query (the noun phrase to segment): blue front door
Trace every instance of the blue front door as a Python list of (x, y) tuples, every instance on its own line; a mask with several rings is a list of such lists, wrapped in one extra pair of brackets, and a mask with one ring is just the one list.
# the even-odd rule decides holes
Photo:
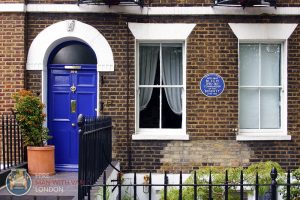
[(50, 65), (49, 70), (50, 74), (48, 75), (49, 79), (48, 103), (48, 127), (53, 138), (49, 142), (55, 145), (55, 152), (56, 168), (57, 170), (76, 171), (78, 163), (78, 133), (77, 118), (79, 114), (82, 114), (92, 116), (96, 115), (96, 111), (97, 105), (96, 101), (97, 97), (96, 89), (97, 83), (97, 76), (96, 69), (89, 69), (95, 66), (85, 66), (85, 69), (78, 69), (82, 66), (76, 66), (77, 69), (68, 69), (68, 66), (62, 65)]

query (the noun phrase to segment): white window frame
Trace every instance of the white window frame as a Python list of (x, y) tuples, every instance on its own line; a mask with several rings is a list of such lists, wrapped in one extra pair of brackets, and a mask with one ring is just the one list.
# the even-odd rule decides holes
[[(137, 64), (135, 72), (136, 74), (136, 85), (135, 96), (136, 102), (135, 100), (136, 112), (136, 134), (145, 137), (155, 139), (157, 138), (162, 139), (180, 139), (184, 140), (186, 137), (186, 80), (186, 49), (184, 41), (173, 41), (167, 40), (169, 41), (138, 41), (136, 44), (136, 62)], [(160, 58), (162, 57), (162, 46), (169, 43), (172, 44), (176, 43), (177, 44), (181, 44), (182, 50), (182, 67), (183, 85), (176, 85), (176, 87), (182, 88), (182, 127), (173, 129), (169, 128), (139, 128), (139, 114), (140, 116), (139, 107), (139, 88), (142, 88), (139, 84), (139, 48), (140, 44), (145, 44), (143, 43), (152, 44), (157, 44), (160, 48)], [(161, 126), (161, 122), (162, 112), (161, 110), (162, 106), (162, 94), (160, 94), (160, 116), (159, 114), (160, 122)], [(157, 85), (152, 88), (163, 88), (168, 86), (161, 85)], [(160, 59), (160, 69), (160, 73), (162, 73), (162, 60)], [(134, 136), (136, 140), (139, 137)], [(162, 76), (162, 74), (159, 75)]]
[[(291, 136), (288, 135), (287, 126), (287, 93), (288, 95), (287, 86), (287, 65), (288, 49), (287, 45), (288, 43), (288, 39), (297, 26), (297, 24), (255, 24), (233, 23), (228, 24), (238, 39), (238, 49), (241, 43), (261, 43), (259, 44), (267, 43), (265, 44), (274, 43), (281, 44), (281, 83), (282, 87), (281, 102), (281, 129), (239, 129), (237, 135), (236, 140), (241, 141), (266, 140), (291, 140)], [(240, 60), (239, 62), (239, 75), (240, 73)], [(240, 83), (240, 76), (239, 81)], [(240, 103), (240, 97), (239, 100)]]
[[(266, 86), (266, 88), (279, 88), (281, 89), (281, 93), (280, 106), (281, 107), (280, 114), (280, 123), (281, 127), (278, 129), (260, 129), (262, 128), (256, 129), (239, 129), (239, 136), (249, 136), (262, 137), (271, 136), (275, 134), (279, 136), (282, 136), (287, 135), (287, 81), (287, 67), (284, 63), (285, 57), (286, 57), (285, 53), (287, 49), (285, 48), (286, 46), (285, 42), (278, 42), (274, 41), (270, 42), (270, 41), (265, 42), (261, 41), (252, 41), (250, 42), (243, 41), (239, 42), (239, 47), (240, 45), (241, 44), (258, 44), (261, 49), (261, 45), (266, 44), (279, 44), (281, 48), (280, 61), (281, 61), (280, 66), (280, 75), (281, 79), (280, 81), (281, 85), (279, 86)], [(240, 55), (239, 57), (239, 104), (240, 102), (240, 89), (244, 87), (252, 87), (250, 86), (241, 86), (240, 81), (241, 81), (240, 74)], [(259, 68), (260, 72), (258, 73), (261, 73), (261, 65)], [(241, 109), (239, 107), (239, 118), (240, 116), (240, 111)], [(262, 88), (262, 86), (257, 86), (257, 88)], [(259, 113), (260, 115), (260, 111), (259, 109)]]
[[(175, 24), (159, 23), (129, 23), (128, 25), (130, 30), (135, 38), (135, 79), (135, 134), (131, 135), (133, 140), (189, 140), (189, 136), (186, 131), (186, 42), (187, 38), (193, 29), (197, 24), (181, 24), (173, 23)], [(139, 87), (138, 79), (139, 73), (139, 53), (138, 51), (140, 43), (182, 43), (182, 51), (183, 57), (182, 62), (183, 66), (183, 80), (182, 103), (182, 127), (179, 129), (171, 129), (139, 128), (139, 97), (138, 93)]]

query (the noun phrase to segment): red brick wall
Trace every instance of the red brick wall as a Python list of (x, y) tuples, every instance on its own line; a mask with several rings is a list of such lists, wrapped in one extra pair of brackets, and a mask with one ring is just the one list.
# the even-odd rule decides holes
[(24, 24), (24, 18), (23, 14), (17, 13), (19, 14), (0, 14), (0, 77), (0, 114), (9, 111), (9, 109), (13, 107), (12, 94), (24, 87)]
[(27, 85), (27, 89), (33, 91), (34, 94), (39, 95), (40, 95), (42, 91), (41, 88), (42, 79), (40, 78), (42, 78), (41, 73), (42, 75), (41, 71), (37, 70), (38, 71), (33, 70), (35, 71), (27, 71), (26, 75)]
[[(103, 72), (104, 81), (99, 88), (101, 100), (106, 104), (102, 113), (113, 116), (114, 130), (114, 159), (121, 161), (122, 170), (128, 170), (127, 162), (130, 157), (132, 169), (142, 172), (170, 170), (174, 172), (180, 170), (189, 171), (200, 166), (213, 165), (247, 165), (253, 162), (271, 160), (279, 162), (284, 168), (293, 168), (300, 166), (300, 147), (299, 115), (300, 85), (300, 73), (299, 69), (300, 61), (300, 27), (296, 29), (289, 40), (288, 75), (288, 129), (293, 141), (245, 142), (236, 142), (235, 134), (232, 130), (238, 126), (238, 41), (227, 23), (299, 23), (300, 19), (296, 17), (249, 16), (245, 17), (233, 16), (210, 16), (188, 17), (179, 16), (159, 17), (140, 17), (132, 16), (127, 19), (132, 22), (147, 22), (176, 23), (181, 22), (197, 24), (187, 41), (187, 131), (190, 136), (190, 141), (131, 141), (131, 136), (134, 132), (134, 81), (135, 77), (134, 66), (134, 39), (131, 33), (127, 34), (126, 17), (120, 15), (80, 14), (29, 14), (29, 44), (38, 33), (46, 27), (56, 22), (67, 19), (75, 19), (96, 27), (108, 41), (112, 48), (115, 62), (115, 72)], [(220, 97), (208, 98), (201, 94), (198, 84), (201, 77), (208, 72), (217, 72), (225, 79), (226, 89)], [(40, 73), (29, 72), (28, 83), (29, 87), (39, 91)], [(129, 131), (127, 133), (127, 99), (128, 97)], [(127, 64), (127, 36), (129, 39), (129, 47), (128, 56), (129, 70)], [(127, 83), (128, 69), (129, 71), (129, 93), (127, 93)], [(128, 157), (128, 152), (132, 155)]]

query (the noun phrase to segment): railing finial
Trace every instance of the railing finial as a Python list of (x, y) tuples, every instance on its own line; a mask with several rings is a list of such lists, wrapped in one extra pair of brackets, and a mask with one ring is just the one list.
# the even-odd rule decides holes
[(276, 200), (277, 198), (277, 183), (276, 179), (278, 174), (277, 173), (277, 169), (274, 167), (273, 166), (270, 174), (272, 180), (270, 188), (271, 190), (271, 198), (272, 200)]
[(274, 167), (273, 167), (270, 173), (270, 174), (272, 181), (275, 180), (275, 182), (278, 174), (277, 173), (277, 169)]
[(79, 127), (81, 128), (84, 124), (85, 118), (83, 115), (84, 114), (79, 114), (77, 122)]

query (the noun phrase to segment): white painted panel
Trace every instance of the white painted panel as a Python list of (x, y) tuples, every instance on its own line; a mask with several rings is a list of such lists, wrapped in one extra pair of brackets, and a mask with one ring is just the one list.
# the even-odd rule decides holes
[(288, 39), (293, 32), (297, 26), (297, 24), (293, 24), (263, 23), (258, 24), (242, 23), (229, 23), (229, 25), (232, 30), (239, 40), (284, 40)]
[(193, 29), (196, 25), (197, 24), (186, 24), (174, 23), (170, 24), (164, 23), (129, 23), (128, 26), (135, 38), (135, 39), (140, 40), (183, 40), (187, 39), (187, 38)]

